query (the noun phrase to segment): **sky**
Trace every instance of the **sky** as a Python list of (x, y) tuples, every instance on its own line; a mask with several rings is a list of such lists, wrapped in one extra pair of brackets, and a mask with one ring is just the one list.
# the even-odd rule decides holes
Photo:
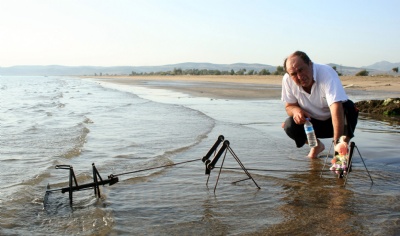
[(395, 63), (400, 62), (400, 1), (394, 0), (284, 0), (106, 0), (0, 0), (0, 67), (20, 65), (108, 66), (151, 66), (190, 62), (206, 62), (220, 64), (245, 63), (258, 63), (276, 66), (281, 65), (285, 57), (297, 50), (305, 51), (315, 63), (334, 63), (345, 66), (367, 66), (383, 60)]

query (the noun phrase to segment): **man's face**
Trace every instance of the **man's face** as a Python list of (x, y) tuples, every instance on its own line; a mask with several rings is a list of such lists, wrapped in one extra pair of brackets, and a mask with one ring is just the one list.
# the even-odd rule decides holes
[(306, 64), (300, 57), (296, 56), (288, 58), (288, 59), (286, 63), (286, 68), (288, 73), (295, 83), (303, 87), (304, 88), (311, 88), (311, 87), (313, 83), (313, 76), (312, 63)]

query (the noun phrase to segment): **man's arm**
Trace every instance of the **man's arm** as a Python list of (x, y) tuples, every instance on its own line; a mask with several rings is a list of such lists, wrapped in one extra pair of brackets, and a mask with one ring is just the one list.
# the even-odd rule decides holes
[(288, 116), (292, 117), (296, 124), (304, 124), (306, 120), (307, 117), (310, 118), (310, 115), (302, 109), (301, 108), (298, 103), (285, 103), (285, 109), (288, 115)]
[(334, 133), (333, 140), (339, 140), (339, 138), (343, 135), (344, 127), (344, 112), (343, 107), (341, 102), (336, 102), (330, 105), (330, 110), (332, 118), (333, 129)]

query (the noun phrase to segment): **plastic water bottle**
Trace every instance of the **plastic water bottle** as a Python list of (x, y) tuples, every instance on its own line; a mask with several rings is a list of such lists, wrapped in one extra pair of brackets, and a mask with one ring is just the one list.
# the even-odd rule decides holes
[(313, 127), (312, 123), (309, 120), (309, 118), (306, 118), (306, 123), (304, 125), (305, 132), (307, 137), (308, 143), (311, 148), (318, 146), (318, 145), (315, 133)]

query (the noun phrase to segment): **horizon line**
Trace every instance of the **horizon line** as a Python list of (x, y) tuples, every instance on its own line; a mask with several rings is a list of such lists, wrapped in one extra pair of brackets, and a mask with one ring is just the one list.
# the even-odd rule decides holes
[[(223, 65), (230, 65), (241, 64), (256, 65), (260, 65), (276, 67), (280, 66), (282, 65), (275, 65), (260, 63), (255, 62), (255, 63), (238, 62), (234, 63), (222, 63), (202, 62), (182, 62), (178, 63), (165, 64), (155, 65), (110, 65), (106, 66), (102, 65), (73, 65), (51, 64), (21, 64), (9, 66), (1, 66), (0, 64), (0, 68), (4, 68), (19, 67), (27, 66), (46, 67), (50, 66), (71, 67), (151, 67), (170, 66), (190, 63), (195, 64), (202, 64)], [(374, 65), (378, 63), (386, 62), (392, 64), (400, 64), (400, 62), (392, 62), (384, 60), (380, 61), (379, 61), (367, 66), (352, 66), (344, 65), (347, 67), (361, 68), (370, 66)], [(343, 64), (340, 64), (331, 62), (325, 64), (329, 65), (331, 64), (339, 66), (344, 66)], [(320, 63), (323, 64), (325, 63)]]

